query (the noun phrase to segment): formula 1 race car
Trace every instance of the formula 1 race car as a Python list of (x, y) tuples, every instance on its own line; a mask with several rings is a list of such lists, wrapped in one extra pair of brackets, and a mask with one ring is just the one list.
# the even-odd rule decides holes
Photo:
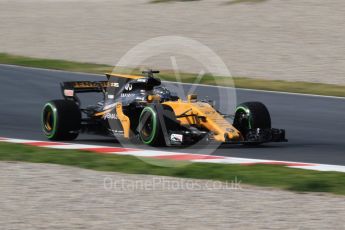
[[(285, 142), (285, 131), (281, 129), (272, 129), (270, 115), (265, 105), (259, 102), (248, 102), (238, 105), (233, 115), (226, 115), (217, 111), (212, 104), (204, 100), (198, 100), (197, 95), (188, 95), (186, 100), (183, 100), (161, 85), (161, 80), (153, 76), (160, 71), (143, 71), (143, 76), (139, 76), (115, 74), (106, 74), (108, 81), (94, 81), (62, 82), (61, 87), (64, 99), (51, 101), (45, 104), (42, 113), (42, 125), (44, 133), (49, 140), (74, 140), (81, 133), (88, 133), (111, 136), (117, 139), (138, 140), (145, 144), (155, 146), (190, 145), (200, 141), (237, 144), (249, 144), (253, 145), (268, 142)], [(102, 94), (103, 99), (95, 105), (88, 106), (82, 108), (78, 93), (98, 92)], [(233, 123), (228, 120), (232, 116)]]

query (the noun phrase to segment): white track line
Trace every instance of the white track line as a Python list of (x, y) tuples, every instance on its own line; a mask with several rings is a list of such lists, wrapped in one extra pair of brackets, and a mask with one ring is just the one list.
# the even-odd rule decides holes
[(263, 163), (267, 162), (267, 160), (253, 159), (243, 158), (225, 157), (222, 159), (209, 159), (193, 160), (193, 162), (206, 163), (212, 163), (229, 164), (246, 164), (259, 163)]
[(43, 147), (57, 149), (75, 150), (89, 149), (96, 148), (107, 148), (107, 146), (98, 146), (94, 145), (78, 144), (70, 144), (66, 143), (66, 145), (57, 145), (45, 146)]
[(296, 168), (309, 170), (322, 171), (332, 171), (341, 172), (345, 173), (345, 166), (337, 165), (333, 165), (317, 164), (318, 165), (310, 166), (287, 166), (290, 168)]
[(113, 154), (126, 155), (128, 155), (140, 157), (148, 157), (163, 156), (184, 155), (186, 154), (171, 152), (160, 151), (150, 150), (141, 150), (137, 151), (133, 151), (117, 152)]
[(19, 143), (23, 144), (33, 142), (39, 142), (37, 141), (31, 140), (19, 139), (5, 138), (7, 139), (3, 140), (0, 139), (1, 142), (15, 143)]

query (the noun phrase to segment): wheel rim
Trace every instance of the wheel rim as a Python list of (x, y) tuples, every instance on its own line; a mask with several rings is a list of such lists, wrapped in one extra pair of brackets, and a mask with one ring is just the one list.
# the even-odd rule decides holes
[(145, 108), (141, 114), (140, 119), (140, 124), (139, 131), (141, 139), (145, 144), (151, 144), (154, 140), (156, 133), (157, 124), (156, 121), (156, 114), (152, 108), (148, 107), (146, 108)]
[(52, 111), (47, 111), (45, 115), (44, 114), (45, 119), (44, 124), (46, 130), (48, 131), (52, 131), (53, 125)]
[(242, 134), (243, 135), (245, 135), (248, 130), (252, 128), (250, 113), (250, 112), (247, 108), (243, 107), (238, 107), (236, 110), (235, 115), (236, 113), (235, 121), (236, 119), (236, 126)]
[(52, 104), (48, 103), (44, 106), (42, 117), (42, 122), (43, 130), (46, 135), (48, 138), (52, 138), (55, 134), (56, 130), (57, 117), (56, 116), (56, 110), (54, 106)]
[(246, 128), (250, 128), (250, 123), (248, 117), (248, 116), (244, 111), (240, 111), (238, 117), (239, 115), (238, 120), (240, 127)]

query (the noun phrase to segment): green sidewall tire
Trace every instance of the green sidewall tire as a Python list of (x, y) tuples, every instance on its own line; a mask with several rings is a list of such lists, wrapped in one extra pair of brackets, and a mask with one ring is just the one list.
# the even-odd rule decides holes
[[(143, 136), (141, 130), (139, 132), (140, 138), (144, 144), (151, 145), (153, 145), (154, 144), (157, 137), (158, 131), (158, 125), (157, 112), (151, 107), (145, 107), (141, 113), (139, 120), (140, 125), (144, 125), (140, 123), (142, 122), (142, 120), (144, 117), (145, 113), (149, 113), (151, 118), (152, 127), (152, 131), (148, 138), (144, 137)], [(143, 128), (142, 126), (141, 129)]]
[(248, 117), (247, 128), (250, 129), (252, 128), (252, 120), (250, 111), (245, 105), (241, 105), (236, 108), (235, 117), (236, 119), (236, 114), (241, 113), (243, 113), (247, 115)]
[[(166, 146), (167, 144), (166, 137), (163, 131), (163, 127), (168, 132), (175, 129), (178, 125), (175, 115), (170, 107), (163, 105), (153, 105), (144, 108), (140, 116), (139, 121), (139, 135), (141, 142), (147, 145), (156, 146), (156, 147), (161, 146)], [(143, 120), (146, 113), (148, 113), (151, 118), (152, 126), (152, 131), (148, 137), (143, 137), (142, 133), (144, 126)], [(163, 117), (161, 117), (164, 121), (164, 125), (161, 122), (160, 115)], [(162, 114), (158, 114), (158, 111), (161, 111)], [(158, 106), (163, 106), (160, 108), (156, 107)]]
[[(269, 112), (265, 105), (259, 102), (247, 102), (241, 104), (236, 108), (234, 122), (233, 124), (235, 128), (239, 130), (242, 134), (245, 137), (248, 131), (248, 130), (253, 129), (261, 128), (262, 129), (270, 129), (271, 127), (271, 120)], [(244, 114), (248, 117), (244, 121), (240, 121), (240, 114)]]
[[(80, 110), (78, 106), (75, 102), (71, 101), (63, 100), (55, 100), (46, 103), (43, 108), (41, 120), (42, 126), (43, 131), (46, 137), (51, 140), (73, 140), (77, 138), (81, 123), (81, 114)], [(47, 129), (46, 123), (47, 121), (46, 114), (49, 110), (51, 113), (51, 121), (49, 124), (50, 130)]]
[[(58, 117), (57, 116), (57, 110), (55, 106), (55, 105), (50, 102), (49, 102), (47, 103), (46, 103), (43, 109), (42, 113), (41, 122), (43, 131), (47, 137), (49, 139), (53, 139), (56, 134), (57, 122)], [(52, 118), (53, 122), (51, 126), (52, 130), (47, 130), (47, 127), (46, 129), (45, 124), (47, 122), (45, 119), (45, 112), (48, 112), (49, 109), (52, 114)]]

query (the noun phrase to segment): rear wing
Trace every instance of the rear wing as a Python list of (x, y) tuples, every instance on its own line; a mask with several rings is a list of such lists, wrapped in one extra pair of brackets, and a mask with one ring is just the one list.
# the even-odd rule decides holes
[(106, 81), (73, 81), (65, 82), (61, 83), (61, 88), (63, 96), (67, 99), (78, 100), (77, 93), (85, 93), (96, 92), (103, 93), (105, 97), (109, 94), (110, 98), (115, 98), (127, 84), (129, 81), (138, 80), (138, 83), (146, 84), (154, 80), (143, 76), (129, 75), (119, 74), (107, 73), (106, 76), (108, 80)]
[(126, 75), (116, 74), (112, 74), (108, 73), (110, 74), (106, 74), (108, 81), (77, 81), (61, 82), (61, 88), (63, 96), (67, 99), (73, 99), (73, 100), (77, 99), (77, 94), (82, 93), (98, 92), (101, 93), (106, 94), (107, 90), (113, 94), (115, 94), (131, 80), (136, 79), (143, 78), (142, 76)]
[(74, 82), (65, 82), (61, 83), (61, 87), (63, 96), (66, 98), (74, 98), (76, 94), (81, 93), (98, 92), (102, 92), (104, 93), (108, 87), (110, 87), (115, 84), (108, 81), (97, 81), (93, 82), (89, 81), (76, 81)]

